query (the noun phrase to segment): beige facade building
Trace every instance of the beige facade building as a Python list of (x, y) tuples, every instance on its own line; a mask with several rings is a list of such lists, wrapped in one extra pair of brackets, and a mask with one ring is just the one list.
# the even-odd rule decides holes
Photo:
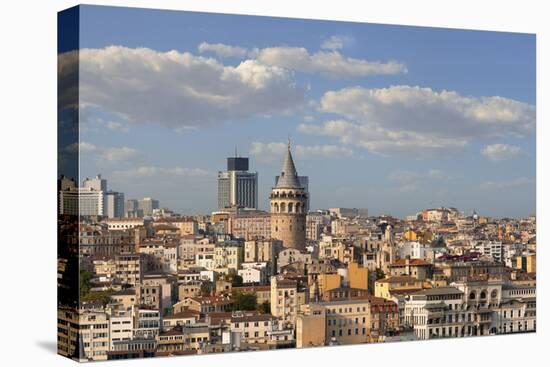
[(273, 316), (269, 314), (260, 314), (256, 312), (235, 312), (231, 318), (231, 332), (240, 334), (241, 342), (249, 344), (267, 344), (269, 340), (268, 333), (273, 330), (277, 323), (277, 319)]
[(271, 238), (271, 219), (269, 213), (257, 211), (253, 213), (239, 214), (229, 217), (228, 222), (228, 232), (236, 237), (242, 238), (246, 240), (261, 239), (267, 239)]
[(116, 279), (122, 284), (129, 285), (135, 288), (140, 287), (143, 275), (142, 270), (142, 256), (139, 254), (127, 254), (120, 254), (115, 257), (116, 275)]
[(368, 290), (368, 285), (369, 281), (368, 276), (368, 268), (361, 266), (355, 262), (350, 262), (348, 265), (348, 275), (349, 287), (359, 289)]
[(165, 218), (155, 222), (155, 225), (167, 225), (171, 226), (176, 227), (179, 232), (180, 236), (194, 235), (198, 234), (198, 224), (196, 220), (185, 218)]
[(351, 344), (364, 343), (369, 341), (369, 325), (370, 307), (368, 299), (359, 299), (355, 300), (343, 300), (324, 302), (319, 303), (325, 311), (326, 317), (326, 321), (325, 338), (327, 343), (344, 344)]
[(283, 324), (287, 324), (294, 325), (300, 301), (299, 298), (297, 284), (295, 281), (284, 279), (279, 279), (276, 275), (271, 278), (271, 299), (270, 306), (272, 315), (279, 318), (283, 321)]
[(269, 264), (269, 272), (272, 273), (276, 271), (277, 264), (276, 262), (279, 254), (283, 248), (282, 241), (270, 239), (271, 240), (254, 240), (246, 241), (244, 245), (244, 262), (265, 262)]
[(134, 306), (138, 304), (139, 298), (136, 293), (136, 289), (132, 288), (127, 289), (123, 289), (114, 293), (110, 295), (111, 304), (115, 305), (118, 310), (130, 310)]
[(433, 264), (425, 260), (421, 259), (416, 259), (407, 258), (403, 259), (398, 259), (393, 262), (389, 267), (391, 276), (411, 276), (415, 278), (420, 280), (431, 279), (433, 276)]
[(296, 319), (296, 348), (303, 348), (324, 346), (326, 342), (325, 330), (326, 324), (326, 316), (324, 308), (316, 304), (302, 305)]
[(375, 288), (374, 292), (375, 296), (387, 299), (392, 299), (393, 295), (396, 291), (405, 292), (413, 292), (418, 291), (423, 289), (423, 282), (415, 278), (408, 276), (394, 276), (386, 278), (375, 281)]
[(107, 360), (107, 354), (109, 350), (109, 321), (108, 314), (99, 308), (88, 308), (76, 310), (67, 308), (58, 308), (58, 352), (62, 355), (74, 358), (81, 362)]
[(236, 271), (240, 268), (243, 261), (244, 256), (243, 245), (239, 243), (227, 242), (229, 243), (223, 243), (216, 246), (214, 252), (214, 264), (215, 268), (222, 268), (233, 269)]

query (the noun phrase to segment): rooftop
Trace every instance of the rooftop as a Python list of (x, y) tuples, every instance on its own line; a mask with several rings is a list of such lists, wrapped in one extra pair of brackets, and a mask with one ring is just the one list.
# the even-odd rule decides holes
[(444, 287), (440, 287), (425, 289), (417, 292), (412, 295), (437, 295), (458, 294), (463, 294), (463, 292), (457, 288), (455, 287), (446, 286)]
[(285, 156), (280, 176), (277, 183), (276, 188), (301, 188), (299, 181), (298, 176), (294, 162), (292, 157), (290, 145), (290, 140), (289, 142), (287, 152)]
[(390, 267), (407, 265), (414, 265), (418, 266), (425, 265), (431, 265), (431, 263), (423, 259), (398, 259), (393, 262), (390, 266)]

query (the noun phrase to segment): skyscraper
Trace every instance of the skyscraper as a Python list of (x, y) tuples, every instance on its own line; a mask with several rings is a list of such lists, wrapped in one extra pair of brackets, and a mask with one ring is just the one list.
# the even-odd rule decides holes
[(309, 203), (308, 193), (300, 182), (298, 176), (292, 156), (289, 142), (288, 149), (284, 160), (280, 177), (276, 180), (276, 184), (273, 188), (270, 197), (271, 225), (271, 236), (275, 239), (281, 240), (284, 247), (302, 250), (305, 248), (306, 240), (306, 214)]
[(258, 172), (249, 172), (249, 159), (245, 157), (231, 157), (227, 159), (227, 170), (218, 172), (218, 208), (222, 209), (233, 206), (239, 206), (249, 208), (257, 209), (258, 203)]
[(74, 187), (59, 191), (59, 214), (64, 215), (97, 216), (104, 216), (104, 196), (102, 191), (96, 191), (91, 188), (81, 187)]
[(139, 209), (143, 212), (143, 216), (152, 216), (153, 212), (153, 209), (158, 209), (159, 207), (159, 201), (154, 199), (150, 197), (146, 197), (138, 201), (138, 209)]
[(143, 217), (143, 212), (139, 207), (139, 201), (135, 199), (127, 199), (126, 201), (125, 199), (124, 210), (124, 216), (127, 217)]
[(58, 184), (60, 189), (58, 197), (59, 201), (59, 213), (63, 215), (98, 216), (105, 216), (105, 193), (107, 189), (107, 181), (99, 175), (94, 178), (86, 178), (83, 182), (83, 187), (77, 187), (75, 180), (62, 177)]
[(119, 192), (109, 191), (106, 195), (106, 208), (105, 213), (108, 218), (124, 217), (124, 204), (125, 206), (124, 198), (124, 194)]
[[(83, 181), (83, 185), (80, 191), (80, 207), (81, 215), (96, 215), (87, 213), (94, 213), (96, 209), (92, 209), (97, 207), (97, 215), (100, 215), (105, 215), (107, 186), (107, 180), (102, 178), (103, 177), (99, 174), (95, 177), (91, 178), (87, 178)], [(86, 209), (87, 206), (90, 209)], [(81, 214), (86, 212), (87, 214)]]

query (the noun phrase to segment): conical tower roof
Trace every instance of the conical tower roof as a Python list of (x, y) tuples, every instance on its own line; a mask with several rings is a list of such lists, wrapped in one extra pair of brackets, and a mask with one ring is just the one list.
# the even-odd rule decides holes
[(291, 152), (290, 142), (289, 140), (287, 152), (283, 164), (281, 174), (279, 178), (277, 183), (276, 188), (300, 188), (301, 186), (299, 182), (298, 176)]

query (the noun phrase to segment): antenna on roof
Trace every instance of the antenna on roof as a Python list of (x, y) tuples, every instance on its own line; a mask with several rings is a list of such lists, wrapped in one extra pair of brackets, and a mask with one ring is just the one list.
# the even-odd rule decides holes
[(237, 146), (236, 144), (235, 146), (235, 158), (237, 158), (238, 157)]
[(288, 150), (292, 149), (291, 148), (291, 142), (290, 133), (288, 136)]

